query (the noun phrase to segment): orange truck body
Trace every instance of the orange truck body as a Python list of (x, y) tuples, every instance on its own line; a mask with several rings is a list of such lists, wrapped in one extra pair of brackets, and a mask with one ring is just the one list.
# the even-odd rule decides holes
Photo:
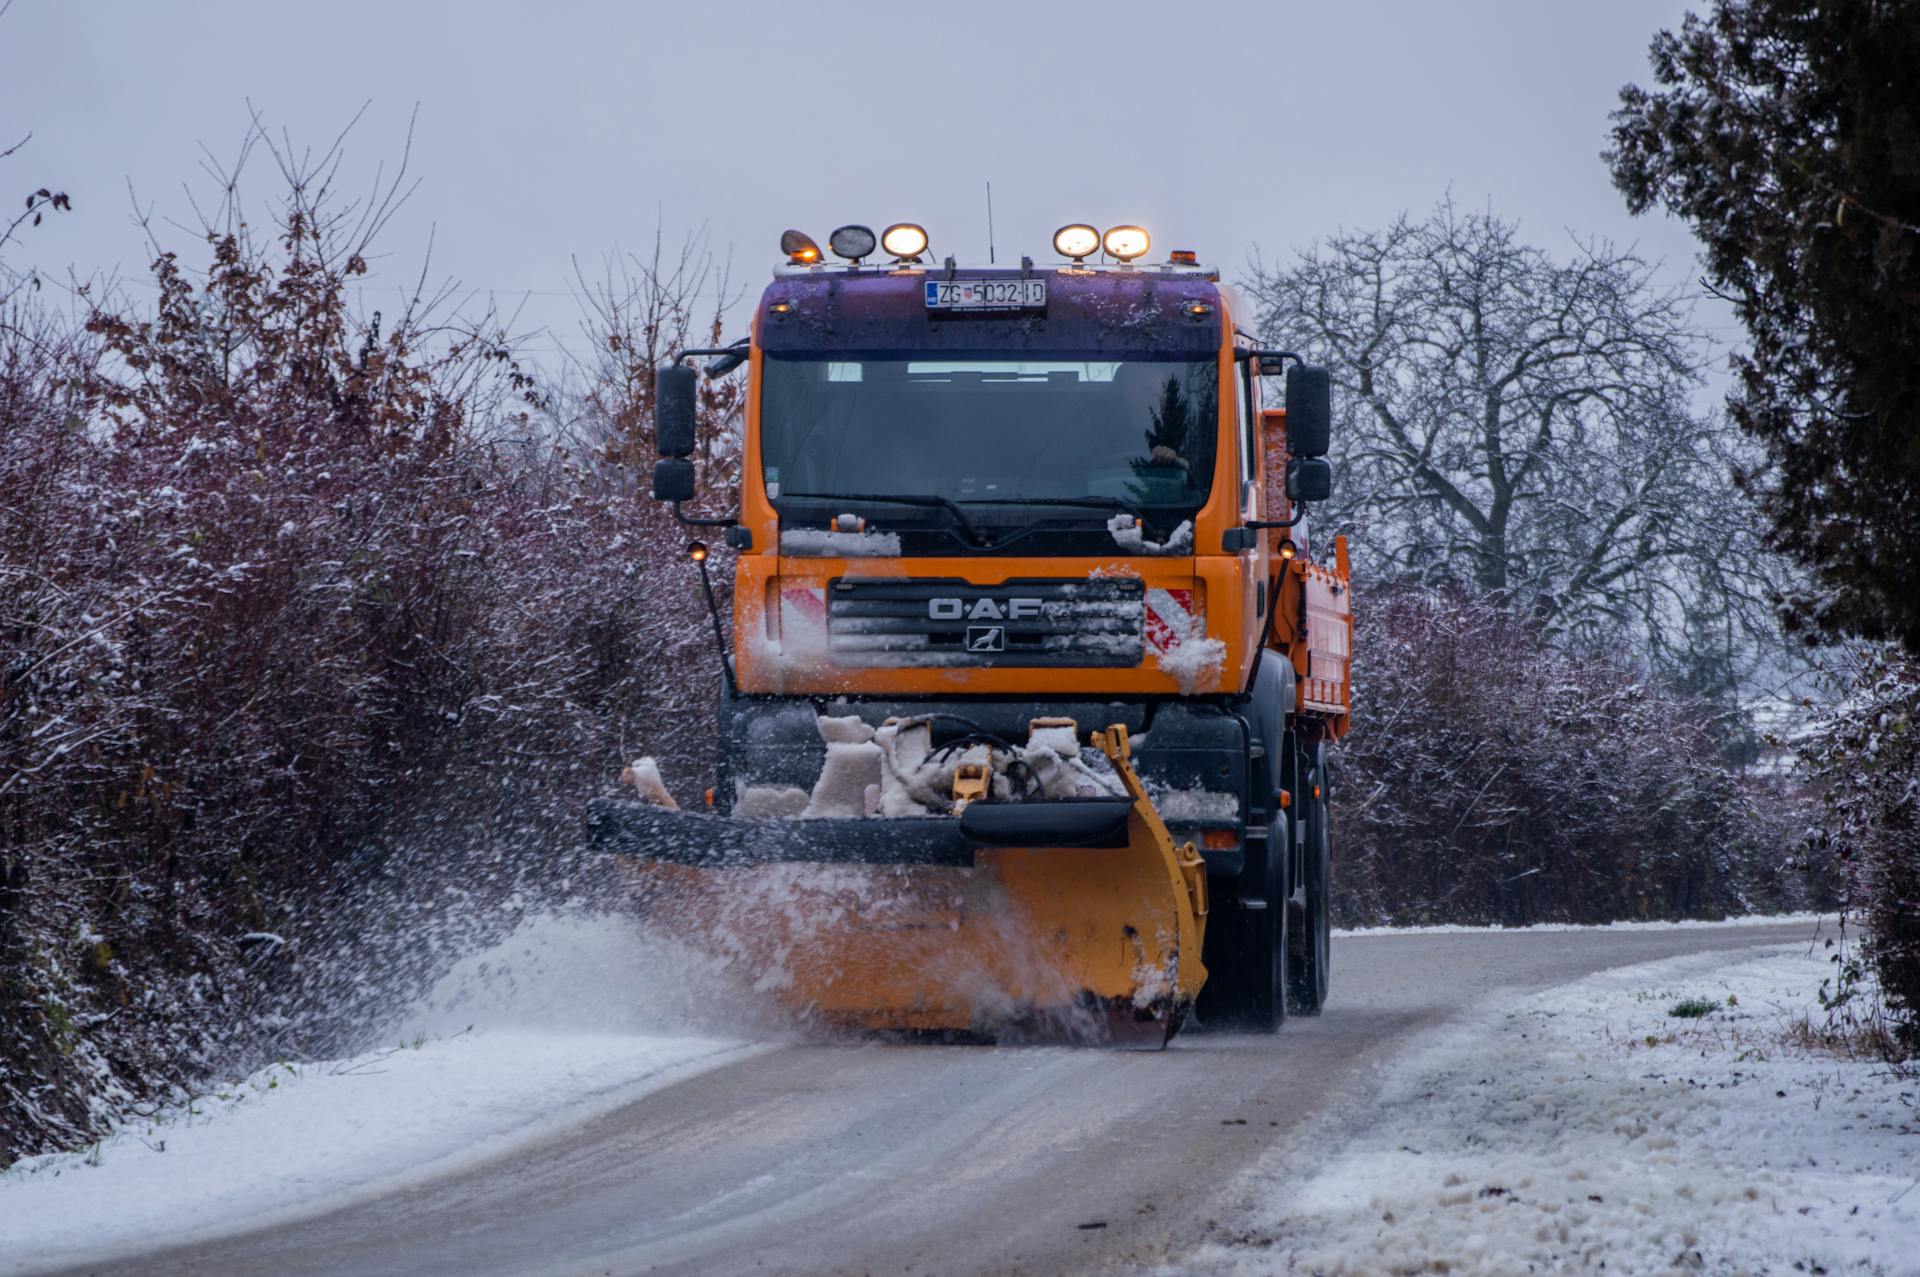
[[(918, 557), (893, 559), (784, 556), (780, 552), (780, 521), (764, 481), (760, 445), (761, 397), (748, 394), (739, 520), (756, 548), (738, 556), (733, 595), (733, 660), (742, 693), (795, 696), (1177, 696), (1233, 694), (1245, 688), (1261, 642), (1293, 665), (1300, 692), (1297, 712), (1332, 740), (1345, 734), (1350, 724), (1352, 624), (1344, 537), (1316, 551), (1304, 530), (1263, 532), (1254, 548), (1236, 553), (1221, 550), (1224, 533), (1253, 519), (1286, 519), (1293, 511), (1282, 486), (1287, 458), (1284, 409), (1251, 405), (1256, 451), (1249, 457), (1240, 442), (1248, 380), (1258, 395), (1264, 378), (1240, 378), (1235, 352), (1252, 344), (1234, 330), (1231, 292), (1220, 289), (1224, 337), (1218, 353), (1220, 380), (1216, 464), (1210, 496), (1194, 518), (1194, 555), (1177, 557), (1115, 553), (1088, 557)], [(864, 667), (847, 658), (820, 659), (800, 630), (820, 627), (827, 593), (843, 578), (935, 578), (991, 588), (1025, 580), (1130, 576), (1183, 602), (1225, 650), (1217, 669), (1185, 682), (1149, 658), (1136, 668)], [(764, 358), (756, 319), (750, 385), (762, 385)], [(1278, 590), (1265, 636), (1261, 634), (1262, 583)], [(1284, 561), (1277, 548), (1290, 539), (1298, 553)]]
[[(714, 814), (682, 814), (606, 799), (589, 816), (595, 842), (626, 858), (638, 882), (676, 904), (689, 929), (780, 973), (764, 978), (809, 1012), (865, 1027), (968, 1029), (984, 1019), (1090, 1017), (1111, 1040), (1165, 1042), (1199, 1000), (1202, 1014), (1270, 1031), (1287, 1011), (1315, 1012), (1326, 994), (1329, 859), (1326, 749), (1350, 726), (1352, 621), (1345, 541), (1317, 543), (1289, 492), (1327, 493), (1328, 380), (1286, 352), (1262, 351), (1234, 323), (1241, 304), (1187, 253), (1155, 266), (1008, 268), (828, 265), (807, 237), (788, 233), (790, 258), (758, 303), (749, 344), (705, 353), (748, 366), (738, 514), (718, 518), (736, 555)], [(693, 373), (681, 367), (663, 384), (655, 496), (679, 505), (693, 494)], [(1068, 731), (1110, 760), (1127, 798), (1088, 780), (1049, 790), (1036, 778)], [(911, 812), (886, 810), (887, 781), (909, 790), (889, 750), (905, 731), (925, 733), (911, 769), (962, 756)], [(1302, 384), (1293, 427), (1263, 389), (1280, 371)], [(872, 766), (871, 783), (834, 786), (835, 749), (845, 766)], [(1013, 304), (945, 311), (957, 296)]]

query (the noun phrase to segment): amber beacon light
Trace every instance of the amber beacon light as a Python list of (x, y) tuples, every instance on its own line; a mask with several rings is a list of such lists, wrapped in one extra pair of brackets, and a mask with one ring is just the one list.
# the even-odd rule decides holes
[(813, 265), (821, 261), (821, 250), (813, 239), (802, 231), (790, 229), (783, 233), (780, 243), (781, 251), (787, 255), (790, 264), (801, 265)]

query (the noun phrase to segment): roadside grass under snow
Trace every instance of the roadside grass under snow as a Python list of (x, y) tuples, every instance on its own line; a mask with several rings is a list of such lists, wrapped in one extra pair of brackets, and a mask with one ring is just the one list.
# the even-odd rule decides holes
[(1318, 1167), (1296, 1161), (1314, 1137), (1256, 1174), (1253, 1190), (1263, 1204), (1251, 1230), (1232, 1243), (1208, 1246), (1179, 1268), (1182, 1273), (1428, 1274), (1443, 1273), (1915, 1274), (1920, 1271), (1920, 1081), (1872, 1060), (1842, 1059), (1817, 1048), (1808, 1028), (1824, 1019), (1814, 993), (1832, 969), (1826, 952), (1803, 944), (1742, 954), (1705, 954), (1614, 970), (1545, 992), (1506, 999), (1435, 1031), (1391, 1068), (1364, 1128), (1350, 1139), (1331, 1127), (1318, 1133), (1330, 1153)]
[(495, 949), (461, 962), (391, 1034), (389, 1046), (339, 1061), (279, 1064), (120, 1129), (87, 1150), (25, 1159), (0, 1175), (0, 1273), (15, 1274), (248, 1229), (329, 1210), (501, 1155), (683, 1078), (751, 1052), (735, 1035), (765, 1037), (766, 1026), (743, 1021), (714, 1025), (707, 1007), (744, 1005), (711, 965), (688, 951), (647, 941), (631, 919), (549, 919), (531, 921)]

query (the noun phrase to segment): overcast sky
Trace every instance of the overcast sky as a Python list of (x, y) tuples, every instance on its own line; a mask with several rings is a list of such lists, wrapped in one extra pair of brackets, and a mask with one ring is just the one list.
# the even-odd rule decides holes
[(1159, 249), (1193, 248), (1234, 276), (1256, 248), (1273, 259), (1340, 227), (1370, 227), (1444, 196), (1518, 219), (1531, 240), (1562, 252), (1573, 234), (1637, 243), (1671, 282), (1693, 278), (1695, 245), (1677, 222), (1628, 216), (1599, 159), (1619, 86), (1646, 79), (1650, 36), (1682, 18), (1683, 0), (1605, 2), (1051, 4), (1038, 0), (821, 7), (742, 0), (710, 5), (578, 0), (16, 0), (0, 28), (0, 148), (30, 130), (34, 140), (0, 168), (0, 192), (64, 188), (75, 204), (8, 252), (14, 267), (141, 270), (147, 255), (130, 218), (129, 185), (162, 216), (190, 217), (181, 182), (195, 177), (201, 146), (230, 157), (247, 128), (247, 102), (298, 141), (323, 147), (366, 101), (373, 104), (349, 140), (349, 174), (396, 161), (417, 103), (412, 169), (423, 183), (388, 234), (376, 289), (409, 283), (433, 233), (435, 271), (512, 305), (529, 292), (524, 320), (577, 347), (569, 264), (705, 225), (721, 253), (732, 246), (737, 280), (758, 291), (788, 225), (821, 239), (840, 222), (922, 221), (937, 253), (986, 258), (985, 181), (992, 180), (999, 260), (1050, 259), (1050, 232), (1065, 221), (1145, 224)]

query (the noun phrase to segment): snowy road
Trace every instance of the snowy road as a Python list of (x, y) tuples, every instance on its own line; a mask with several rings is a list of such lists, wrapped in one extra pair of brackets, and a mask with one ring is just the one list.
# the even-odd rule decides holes
[(1187, 1035), (1165, 1053), (856, 1044), (783, 1046), (697, 1075), (500, 1158), (315, 1218), (73, 1272), (236, 1274), (717, 1273), (1060, 1273), (1178, 1262), (1233, 1219), (1236, 1176), (1274, 1151), (1310, 1175), (1317, 1150), (1301, 1146), (1312, 1119), (1349, 1113), (1356, 1127), (1371, 1112), (1378, 1069), (1418, 1032), (1493, 994), (1560, 984), (1604, 969), (1687, 954), (1808, 939), (1810, 924), (1726, 928), (1357, 936), (1336, 941), (1334, 998), (1324, 1017), (1293, 1021), (1275, 1038)]

